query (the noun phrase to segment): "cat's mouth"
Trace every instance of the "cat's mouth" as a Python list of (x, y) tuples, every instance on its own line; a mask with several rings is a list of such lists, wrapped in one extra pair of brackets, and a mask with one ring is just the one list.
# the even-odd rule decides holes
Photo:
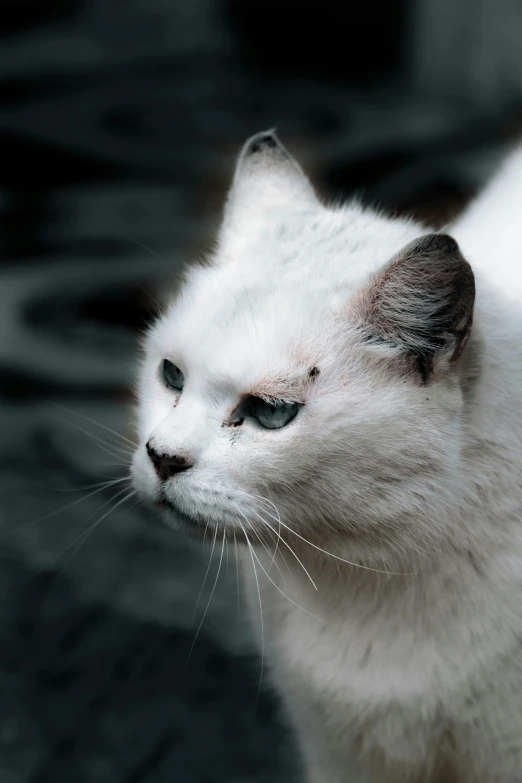
[(155, 503), (156, 507), (168, 513), (170, 522), (174, 518), (175, 522), (180, 526), (182, 530), (192, 537), (203, 539), (206, 531), (209, 526), (208, 521), (204, 521), (199, 518), (186, 514), (179, 506), (163, 497)]
[(231, 541), (235, 540), (240, 541), (244, 540), (244, 533), (239, 529), (237, 531), (235, 526), (225, 522), (218, 522), (209, 518), (204, 518), (199, 516), (188, 514), (184, 511), (175, 503), (163, 497), (155, 503), (156, 507), (168, 514), (169, 523), (173, 524), (189, 537), (201, 540), (221, 540), (224, 538)]

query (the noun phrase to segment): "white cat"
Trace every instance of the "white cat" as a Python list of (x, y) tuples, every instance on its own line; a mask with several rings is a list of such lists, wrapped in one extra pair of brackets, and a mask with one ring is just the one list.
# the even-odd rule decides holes
[(146, 497), (164, 507), (172, 523), (198, 536), (243, 542), (247, 593), (270, 667), (300, 738), (308, 783), (349, 783), (356, 758), (364, 779), (378, 782), (515, 783), (522, 778), (522, 151), (516, 152), (494, 182), (451, 230), (452, 237), (430, 233), (412, 221), (391, 219), (353, 204), (333, 208), (320, 203), (302, 171), (271, 131), (251, 137), (240, 155), (220, 234), (208, 266), (191, 267), (176, 299), (147, 335), (139, 386), (139, 443), (133, 465), (134, 486)]

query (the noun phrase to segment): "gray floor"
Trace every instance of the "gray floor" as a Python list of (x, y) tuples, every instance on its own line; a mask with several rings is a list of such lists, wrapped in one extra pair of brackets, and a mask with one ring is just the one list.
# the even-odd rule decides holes
[(214, 581), (215, 562), (198, 601), (210, 553), (163, 528), (148, 510), (125, 499), (124, 482), (95, 491), (97, 482), (125, 477), (129, 442), (132, 435), (131, 395), (139, 333), (183, 260), (201, 252), (210, 239), (238, 146), (249, 133), (274, 125), (314, 175), (323, 193), (337, 197), (363, 189), (368, 200), (442, 220), (468, 198), (501, 154), (502, 124), (474, 116), (469, 108), (427, 104), (399, 91), (363, 100), (343, 84), (266, 72), (242, 61), (230, 32), (214, 16), (219, 3), (128, 2), (124, 12), (104, 0), (92, 0), (51, 17), (17, 28), (0, 49), (0, 69), (6, 94), (0, 114), (4, 162), (0, 198), (2, 263), (0, 275), (0, 783), (247, 783), (289, 783), (298, 767), (294, 748), (266, 682), (256, 705), (259, 671), (244, 610), (238, 602), (235, 564), (231, 555), (222, 572), (200, 632), (189, 656)]

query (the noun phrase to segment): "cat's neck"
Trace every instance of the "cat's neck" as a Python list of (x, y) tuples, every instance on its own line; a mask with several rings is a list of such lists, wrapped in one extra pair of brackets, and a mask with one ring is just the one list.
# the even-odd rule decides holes
[[(295, 606), (320, 619), (345, 618), (348, 605), (357, 617), (368, 613), (385, 618), (396, 616), (399, 622), (407, 613), (409, 622), (432, 610), (434, 601), (442, 620), (449, 609), (479, 603), (479, 599), (500, 591), (509, 596), (513, 580), (522, 579), (522, 573), (516, 565), (519, 560), (517, 552), (522, 552), (522, 530), (517, 535), (493, 536), (481, 547), (465, 549), (435, 549), (430, 553), (416, 559), (403, 559), (404, 570), (375, 569), (353, 561), (349, 562), (350, 552), (346, 547), (346, 562), (328, 555), (306, 552), (305, 546), (298, 548), (298, 559), (287, 552), (281, 558), (277, 554), (275, 567), (265, 550), (258, 555), (271, 580), (261, 578), (272, 597), (285, 611)], [(506, 569), (507, 560), (513, 565)]]

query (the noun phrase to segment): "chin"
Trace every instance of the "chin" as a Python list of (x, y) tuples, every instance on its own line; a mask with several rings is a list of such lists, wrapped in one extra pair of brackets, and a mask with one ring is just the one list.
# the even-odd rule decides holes
[(154, 504), (160, 509), (168, 526), (194, 539), (202, 541), (226, 540), (231, 542), (246, 543), (245, 534), (239, 526), (233, 523), (213, 518), (207, 518), (194, 514), (187, 514), (171, 501), (163, 500)]

